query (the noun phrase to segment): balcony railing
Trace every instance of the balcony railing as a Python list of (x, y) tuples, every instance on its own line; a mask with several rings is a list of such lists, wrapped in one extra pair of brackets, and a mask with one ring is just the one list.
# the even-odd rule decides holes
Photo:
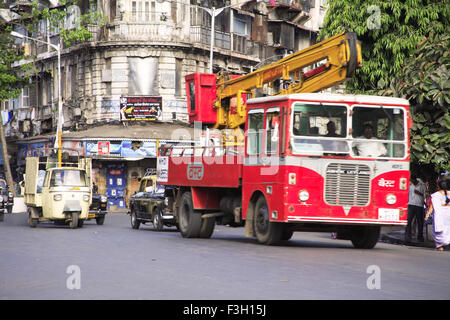
[[(211, 32), (210, 28), (206, 28), (202, 26), (190, 26), (190, 41), (193, 43), (198, 43), (206, 45), (210, 45)], [(214, 41), (215, 46), (222, 49), (231, 50), (231, 33), (222, 32), (215, 30)]]
[(162, 42), (172, 42), (177, 39), (177, 35), (174, 31), (174, 26), (169, 24), (157, 22), (153, 23), (145, 22), (120, 22), (108, 26), (109, 40), (126, 40), (130, 41), (135, 40), (148, 40)]

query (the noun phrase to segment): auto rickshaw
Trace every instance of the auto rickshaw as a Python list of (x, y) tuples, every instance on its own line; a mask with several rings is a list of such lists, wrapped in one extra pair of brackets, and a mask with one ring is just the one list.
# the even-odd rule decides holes
[(67, 163), (58, 163), (47, 157), (26, 157), (26, 164), (25, 193), (25, 204), (27, 205), (28, 217), (28, 222), (31, 228), (36, 227), (38, 223), (45, 221), (52, 221), (56, 224), (69, 224), (71, 229), (83, 226), (84, 221), (88, 219), (89, 208), (92, 200), (92, 190), (90, 184), (91, 179), (92, 163), (90, 158), (80, 158), (77, 162)]

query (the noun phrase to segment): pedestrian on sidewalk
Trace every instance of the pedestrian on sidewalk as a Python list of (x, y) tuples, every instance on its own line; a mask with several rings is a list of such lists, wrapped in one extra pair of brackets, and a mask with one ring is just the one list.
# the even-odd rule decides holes
[(414, 174), (412, 174), (410, 179), (409, 196), (408, 207), (407, 220), (407, 224), (405, 232), (405, 242), (410, 244), (411, 240), (412, 226), (412, 222), (415, 217), (418, 229), (417, 232), (417, 240), (420, 242), (424, 242), (423, 230), (424, 222), (424, 203), (426, 191), (426, 187), (425, 183)]
[(440, 190), (436, 192), (431, 195), (432, 203), (426, 215), (425, 219), (426, 221), (432, 212), (433, 214), (433, 235), (435, 243), (436, 250), (443, 251), (445, 246), (450, 245), (450, 175), (448, 172), (441, 175), (438, 182), (438, 186)]

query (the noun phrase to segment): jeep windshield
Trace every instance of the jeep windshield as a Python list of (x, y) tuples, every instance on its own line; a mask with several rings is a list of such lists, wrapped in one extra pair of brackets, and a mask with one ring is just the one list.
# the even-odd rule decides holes
[(52, 175), (50, 181), (50, 187), (66, 186), (75, 187), (86, 187), (87, 185), (86, 176), (84, 171), (75, 169), (56, 169), (52, 171)]

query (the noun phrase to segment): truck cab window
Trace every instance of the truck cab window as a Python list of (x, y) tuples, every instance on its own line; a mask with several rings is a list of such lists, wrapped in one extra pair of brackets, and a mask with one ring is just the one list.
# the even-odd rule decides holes
[(403, 109), (386, 107), (382, 108), (376, 107), (356, 106), (353, 110), (352, 124), (354, 141), (352, 147), (352, 152), (354, 156), (367, 157), (377, 157), (400, 158), (405, 157), (406, 143), (406, 138), (404, 129), (405, 125), (405, 115)]
[(264, 119), (264, 112), (261, 108), (257, 110), (250, 110), (248, 116), (248, 128), (247, 155), (260, 155), (262, 151), (262, 143)]

